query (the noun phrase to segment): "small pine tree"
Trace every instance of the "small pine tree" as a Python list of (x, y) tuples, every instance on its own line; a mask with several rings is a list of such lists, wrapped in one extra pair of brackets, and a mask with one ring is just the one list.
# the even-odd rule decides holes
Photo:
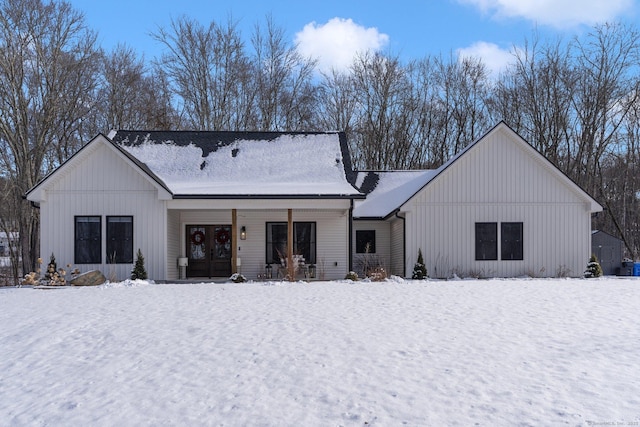
[(48, 263), (47, 268), (45, 274), (45, 278), (47, 281), (51, 281), (57, 271), (57, 264), (54, 253), (52, 253), (50, 257), (50, 262)]
[(421, 280), (426, 278), (427, 276), (427, 271), (422, 254), (421, 249), (419, 249), (418, 258), (413, 270), (412, 279), (414, 279)]
[(133, 269), (131, 275), (131, 279), (134, 280), (138, 279), (141, 280), (147, 280), (147, 273), (144, 266), (144, 258), (140, 249), (138, 249), (136, 257), (136, 261)]
[(596, 255), (592, 254), (587, 265), (587, 269), (584, 273), (584, 278), (594, 278), (602, 276), (603, 272), (601, 267), (598, 261)]

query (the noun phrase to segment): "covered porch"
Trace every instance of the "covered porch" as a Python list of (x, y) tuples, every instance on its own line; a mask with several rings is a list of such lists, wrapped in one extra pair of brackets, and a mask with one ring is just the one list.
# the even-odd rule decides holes
[(267, 203), (272, 206), (252, 206), (245, 201), (238, 201), (230, 207), (220, 206), (228, 203), (218, 200), (209, 202), (195, 201), (180, 203), (170, 202), (177, 206), (167, 209), (167, 280), (225, 280), (235, 273), (240, 273), (250, 280), (283, 279), (293, 274), (296, 280), (330, 279), (343, 278), (350, 269), (350, 245), (349, 232), (351, 225), (349, 201), (325, 201), (323, 208), (309, 200), (292, 201), (281, 208), (283, 201)]

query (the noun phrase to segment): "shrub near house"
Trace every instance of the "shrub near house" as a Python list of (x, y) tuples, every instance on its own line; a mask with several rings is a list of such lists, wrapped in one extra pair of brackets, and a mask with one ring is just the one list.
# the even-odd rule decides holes
[(595, 254), (592, 254), (588, 262), (587, 267), (584, 273), (584, 278), (594, 278), (601, 277), (603, 273), (602, 269), (599, 263)]
[(427, 278), (427, 271), (422, 254), (421, 249), (419, 249), (418, 254), (418, 258), (413, 270), (412, 279), (416, 279), (421, 280)]

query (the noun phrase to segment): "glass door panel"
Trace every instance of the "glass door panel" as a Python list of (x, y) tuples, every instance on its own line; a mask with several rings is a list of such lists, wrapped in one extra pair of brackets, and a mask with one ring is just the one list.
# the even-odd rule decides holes
[(188, 258), (187, 277), (229, 277), (231, 274), (232, 234), (230, 225), (188, 225), (186, 228), (186, 250)]

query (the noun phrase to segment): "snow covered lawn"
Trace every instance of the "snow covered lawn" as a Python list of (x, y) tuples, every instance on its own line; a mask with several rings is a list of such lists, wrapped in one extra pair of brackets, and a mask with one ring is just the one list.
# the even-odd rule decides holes
[(141, 283), (108, 284), (97, 288), (68, 288), (56, 290), (0, 289), (0, 424), (12, 426), (113, 426), (209, 425), (214, 426), (366, 426), (635, 425), (640, 421), (640, 280), (633, 278), (589, 280), (495, 280), (358, 283), (343, 282), (156, 285)]

